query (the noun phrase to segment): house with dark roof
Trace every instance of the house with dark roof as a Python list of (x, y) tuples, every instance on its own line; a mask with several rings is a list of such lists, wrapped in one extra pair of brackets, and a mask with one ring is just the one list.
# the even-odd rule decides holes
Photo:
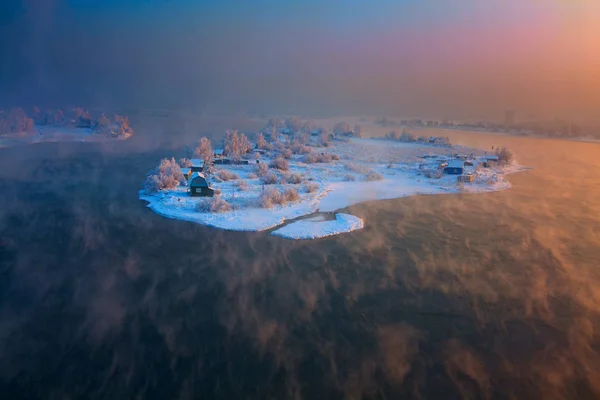
[(210, 197), (214, 196), (214, 189), (209, 186), (208, 182), (203, 174), (196, 172), (194, 172), (190, 178), (188, 182), (189, 187), (190, 191), (190, 195), (194, 197), (201, 196), (206, 197)]

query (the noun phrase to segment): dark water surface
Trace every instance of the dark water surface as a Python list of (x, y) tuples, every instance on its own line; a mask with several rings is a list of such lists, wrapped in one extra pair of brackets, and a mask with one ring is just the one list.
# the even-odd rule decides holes
[(478, 147), (504, 144), (514, 149), (519, 162), (535, 170), (511, 176), (512, 190), (487, 194), (414, 197), (352, 206), (350, 212), (365, 219), (366, 228), (358, 232), (314, 241), (291, 241), (259, 233), (228, 232), (161, 217), (148, 210), (136, 195), (144, 175), (166, 152), (128, 150), (129, 145), (47, 144), (0, 150), (0, 399), (143, 399), (200, 398), (241, 399), (554, 398), (593, 398), (600, 395), (600, 145), (452, 132), (453, 140)]

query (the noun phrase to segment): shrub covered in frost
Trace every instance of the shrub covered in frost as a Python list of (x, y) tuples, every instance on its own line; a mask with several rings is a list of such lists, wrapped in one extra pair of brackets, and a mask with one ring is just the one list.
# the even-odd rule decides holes
[(264, 208), (271, 208), (275, 205), (283, 205), (286, 201), (285, 197), (282, 192), (274, 188), (268, 188), (262, 192), (259, 198), (259, 205)]
[(232, 209), (231, 205), (224, 199), (220, 196), (216, 196), (212, 198), (211, 211), (217, 213), (221, 213), (231, 211)]
[(151, 193), (166, 189), (174, 189), (181, 183), (185, 181), (183, 174), (182, 174), (179, 166), (173, 157), (169, 160), (166, 158), (161, 160), (159, 167), (153, 170), (148, 175), (144, 187), (147, 192)]
[(346, 169), (353, 172), (361, 174), (367, 174), (370, 172), (370, 168), (362, 164), (352, 163), (345, 163), (344, 165)]
[(300, 184), (304, 180), (302, 175), (301, 175), (297, 173), (292, 173), (286, 177), (286, 182), (290, 184)]
[(293, 142), (291, 146), (291, 150), (293, 154), (299, 154), (297, 155), (307, 154), (311, 152), (312, 151), (312, 147), (303, 144), (299, 142)]
[(291, 159), (292, 157), (292, 150), (291, 150), (288, 148), (284, 149), (283, 150), (281, 153), (281, 157), (282, 157), (287, 160)]
[(283, 158), (277, 158), (273, 159), (270, 164), (270, 167), (284, 171), (290, 170), (289, 169), (289, 162)]
[(265, 176), (265, 175), (269, 173), (269, 166), (265, 163), (261, 162), (255, 165), (255, 174), (259, 177)]
[(261, 180), (262, 184), (267, 185), (277, 184), (278, 183), (278, 179), (276, 175), (270, 172), (261, 177)]
[(314, 153), (310, 153), (306, 155), (305, 155), (302, 161), (307, 164), (313, 164), (317, 162), (317, 155), (313, 154)]
[(248, 188), (248, 183), (244, 180), (240, 180), (236, 182), (236, 188), (241, 191), (246, 191)]
[(319, 144), (324, 147), (326, 147), (330, 146), (330, 136), (328, 132), (324, 130), (321, 134), (319, 140)]
[(298, 202), (300, 197), (298, 193), (295, 189), (290, 187), (290, 188), (285, 189), (284, 193), (283, 194), (287, 202), (291, 202), (293, 203)]
[(207, 213), (207, 212), (220, 213), (231, 211), (232, 209), (231, 205), (224, 199), (219, 195), (214, 197), (210, 198), (201, 199), (198, 203), (196, 207), (197, 211)]
[(228, 170), (220, 170), (215, 174), (223, 181), (228, 181), (232, 180), (239, 179), (239, 176), (236, 174)]
[(344, 176), (344, 180), (347, 181), (355, 181), (356, 179), (355, 175), (351, 174), (347, 174)]
[(383, 180), (383, 176), (380, 174), (374, 171), (370, 171), (365, 177), (365, 180), (368, 181), (378, 181)]
[(317, 191), (319, 189), (319, 185), (317, 183), (313, 182), (307, 182), (304, 186), (304, 188), (305, 192), (309, 193), (313, 193)]
[(326, 153), (322, 153), (317, 156), (317, 163), (331, 163), (334, 158), (332, 154)]

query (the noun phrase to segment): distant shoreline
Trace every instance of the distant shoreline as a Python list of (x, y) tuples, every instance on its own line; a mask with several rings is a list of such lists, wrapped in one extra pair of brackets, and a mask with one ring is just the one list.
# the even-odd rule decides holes
[(400, 125), (401, 127), (409, 129), (422, 130), (432, 129), (465, 132), (470, 132), (488, 134), (492, 134), (515, 137), (520, 137), (540, 139), (545, 139), (562, 140), (574, 142), (591, 143), (600, 144), (600, 138), (586, 137), (565, 137), (537, 134), (516, 133), (512, 133), (486, 130), (482, 129), (462, 127), (443, 127), (439, 126), (429, 127), (416, 127), (408, 125)]

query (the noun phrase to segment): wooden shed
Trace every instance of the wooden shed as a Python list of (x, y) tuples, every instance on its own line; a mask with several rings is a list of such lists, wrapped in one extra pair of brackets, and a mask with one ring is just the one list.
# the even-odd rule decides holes
[(189, 180), (190, 195), (195, 197), (198, 196), (210, 197), (214, 196), (214, 189), (210, 188), (206, 179), (204, 175), (195, 171)]
[(444, 168), (444, 173), (452, 175), (462, 175), (464, 171), (464, 162), (461, 160), (452, 160), (447, 164), (449, 165)]
[(458, 176), (458, 182), (463, 182), (467, 183), (475, 181), (474, 180), (474, 176), (471, 174), (464, 174)]

